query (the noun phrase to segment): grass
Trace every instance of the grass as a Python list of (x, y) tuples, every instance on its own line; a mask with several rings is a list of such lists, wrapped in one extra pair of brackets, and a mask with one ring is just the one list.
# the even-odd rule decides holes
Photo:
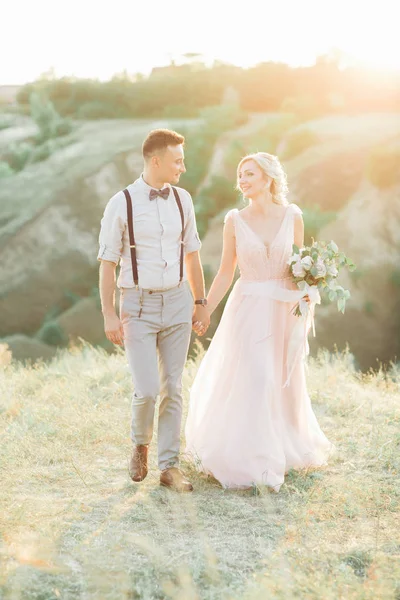
[[(58, 599), (234, 599), (296, 598), (319, 599), (398, 599), (400, 595), (400, 452), (399, 369), (362, 376), (353, 370), (350, 354), (331, 356), (323, 353), (309, 363), (308, 388), (321, 425), (338, 450), (328, 467), (319, 470), (291, 471), (278, 495), (258, 488), (243, 492), (223, 491), (218, 483), (195, 472), (187, 462), (183, 466), (195, 485), (195, 493), (182, 497), (159, 487), (154, 439), (149, 477), (137, 486), (129, 480), (127, 469), (130, 452), (129, 430), (131, 383), (125, 358), (122, 353), (110, 355), (86, 346), (60, 352), (51, 364), (26, 367), (8, 361), (8, 354), (0, 352), (5, 366), (0, 367), (1, 427), (0, 550), (1, 554), (0, 597), (6, 599), (43, 600)], [(197, 369), (198, 359), (188, 362), (184, 377), (186, 395)]]

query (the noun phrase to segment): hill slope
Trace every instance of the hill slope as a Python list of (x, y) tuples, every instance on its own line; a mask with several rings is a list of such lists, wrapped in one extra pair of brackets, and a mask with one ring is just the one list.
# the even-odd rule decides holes
[[(142, 167), (141, 144), (149, 130), (158, 127), (179, 127), (180, 121), (110, 120), (85, 123), (70, 135), (70, 144), (54, 153), (48, 160), (29, 166), (19, 173), (2, 181), (0, 192), (0, 309), (2, 316), (0, 336), (18, 332), (31, 334), (39, 328), (46, 314), (56, 306), (67, 308), (66, 294), (89, 295), (97, 280), (96, 249), (101, 216), (109, 198), (139, 175)], [(186, 121), (185, 127), (192, 123)]]

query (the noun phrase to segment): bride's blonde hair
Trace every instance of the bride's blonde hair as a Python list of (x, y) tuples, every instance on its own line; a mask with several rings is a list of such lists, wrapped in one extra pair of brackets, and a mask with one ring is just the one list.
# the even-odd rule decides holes
[[(250, 154), (241, 159), (237, 169), (237, 174), (245, 162), (249, 160), (254, 160), (266, 176), (270, 177), (272, 180), (270, 190), (273, 202), (277, 204), (284, 205), (288, 205), (287, 197), (288, 191), (287, 178), (282, 166), (277, 156), (272, 155), (264, 152), (259, 152)], [(236, 188), (239, 189), (239, 181)]]

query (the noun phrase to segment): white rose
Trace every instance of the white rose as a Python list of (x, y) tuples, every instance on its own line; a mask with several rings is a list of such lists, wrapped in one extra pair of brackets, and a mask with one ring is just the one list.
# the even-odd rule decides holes
[(338, 270), (335, 265), (330, 265), (328, 268), (328, 274), (334, 277), (336, 277), (338, 274)]
[(310, 257), (312, 256), (306, 256), (300, 260), (303, 267), (306, 271), (309, 271), (311, 268), (313, 264), (313, 259)]
[(315, 268), (317, 269), (317, 273), (315, 276), (316, 279), (321, 278), (325, 276), (327, 272), (325, 265), (322, 260), (322, 259), (319, 258), (315, 264)]
[(294, 262), (297, 262), (299, 259), (299, 254), (294, 254), (288, 259), (287, 264), (290, 265)]
[(297, 261), (292, 267), (292, 271), (295, 277), (304, 277), (306, 273), (306, 272), (301, 263), (301, 261)]

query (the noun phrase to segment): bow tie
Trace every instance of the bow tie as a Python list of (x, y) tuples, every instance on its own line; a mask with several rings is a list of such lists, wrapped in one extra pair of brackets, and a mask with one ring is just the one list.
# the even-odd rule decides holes
[(165, 201), (169, 196), (170, 192), (170, 187), (166, 187), (161, 190), (151, 189), (149, 195), (150, 200), (154, 200), (158, 196), (162, 197)]

